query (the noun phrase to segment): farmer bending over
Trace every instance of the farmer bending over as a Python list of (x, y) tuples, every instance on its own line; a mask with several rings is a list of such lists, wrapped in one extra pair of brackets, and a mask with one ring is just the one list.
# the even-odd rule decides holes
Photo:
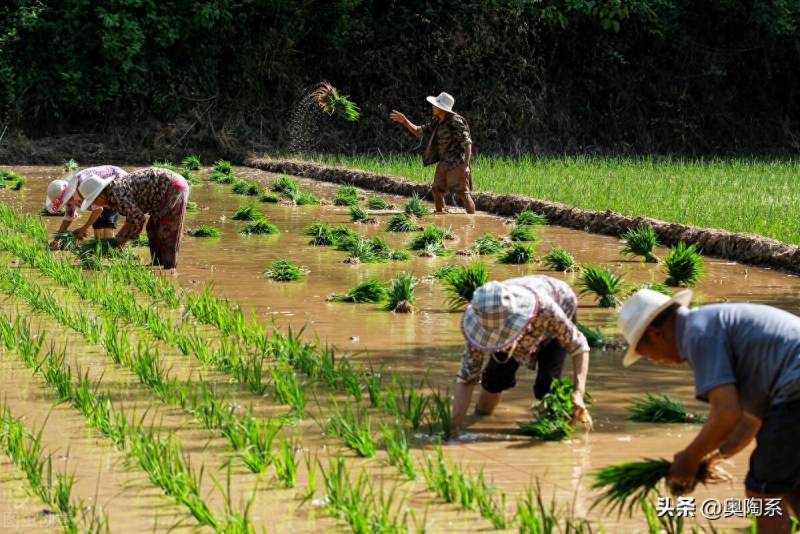
[[(50, 214), (56, 214), (64, 206), (65, 214), (58, 232), (66, 232), (73, 221), (77, 219), (79, 210), (83, 199), (77, 189), (85, 178), (92, 175), (112, 179), (127, 175), (126, 171), (118, 167), (107, 165), (87, 168), (64, 179), (53, 180), (48, 187), (45, 208)], [(84, 239), (91, 225), (95, 238), (111, 238), (117, 226), (118, 215), (116, 211), (92, 204), (86, 208), (92, 212), (85, 224), (77, 229), (75, 233), (78, 239)], [(50, 244), (51, 251), (59, 248), (59, 241), (55, 238)]]
[(182, 229), (189, 192), (189, 185), (183, 177), (169, 170), (161, 168), (145, 168), (133, 172), (123, 177), (114, 180), (91, 176), (82, 183), (79, 190), (84, 199), (83, 205), (84, 209), (93, 203), (116, 210), (126, 217), (126, 222), (116, 235), (116, 246), (121, 249), (129, 240), (138, 238), (144, 225), (145, 215), (150, 214), (146, 226), (152, 265), (160, 265), (165, 269), (172, 269), (176, 267)]
[(800, 514), (800, 454), (797, 447), (797, 433), (800, 426), (800, 318), (782, 310), (762, 305), (736, 303), (711, 305), (689, 310), (692, 291), (684, 291), (671, 298), (654, 291), (644, 289), (637, 292), (624, 304), (619, 315), (619, 326), (630, 346), (623, 362), (626, 367), (644, 356), (661, 365), (679, 365), (685, 362), (693, 369), (696, 398), (710, 403), (710, 417), (693, 441), (675, 456), (668, 479), (671, 490), (678, 495), (693, 491), (700, 463), (732, 456), (746, 447), (755, 436), (757, 446), (751, 455), (745, 485), (747, 495), (752, 498), (782, 498), (783, 515), (757, 517), (759, 533), (790, 532), (789, 510)]
[(438, 161), (432, 188), (436, 213), (444, 213), (444, 196), (449, 192), (459, 195), (467, 212), (471, 214), (475, 213), (475, 206), (470, 194), (472, 183), (470, 165), (472, 154), (472, 143), (469, 127), (465, 119), (452, 111), (455, 99), (447, 93), (443, 92), (437, 97), (428, 96), (427, 101), (432, 104), (433, 119), (421, 126), (415, 125), (401, 112), (394, 110), (390, 113), (390, 119), (403, 125), (419, 139), (426, 135), (431, 135), (423, 157), (423, 162), (426, 166)]
[[(482, 390), (474, 412), (479, 415), (491, 415), (500, 400), (502, 391), (512, 388), (516, 385), (516, 373), (521, 363), (532, 369), (539, 367), (533, 390), (536, 397), (540, 399), (548, 392), (553, 379), (560, 378), (566, 354), (572, 355), (575, 374), (574, 412), (573, 421), (582, 420), (591, 425), (583, 400), (589, 365), (589, 347), (586, 339), (576, 326), (577, 298), (567, 283), (548, 276), (537, 275), (511, 279), (504, 282), (491, 281), (477, 289), (463, 316), (462, 328), (467, 344), (456, 379), (452, 428), (454, 437), (459, 433), (471, 400), (473, 388), (480, 381)], [(486, 367), (481, 374), (485, 353), (491, 354)]]

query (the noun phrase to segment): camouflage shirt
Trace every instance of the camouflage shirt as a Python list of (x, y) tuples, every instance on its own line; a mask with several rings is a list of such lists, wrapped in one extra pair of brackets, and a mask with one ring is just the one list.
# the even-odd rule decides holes
[(428, 141), (424, 159), (426, 165), (439, 161), (447, 171), (465, 162), (466, 155), (466, 146), (472, 144), (469, 127), (466, 120), (458, 114), (451, 113), (441, 121), (435, 117), (421, 127), (423, 136), (433, 135)]

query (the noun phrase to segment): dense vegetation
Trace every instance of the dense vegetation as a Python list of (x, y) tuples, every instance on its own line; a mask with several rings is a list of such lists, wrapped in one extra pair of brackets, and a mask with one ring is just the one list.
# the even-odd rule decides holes
[(363, 118), (355, 125), (320, 115), (323, 124), (316, 148), (342, 150), (410, 150), (416, 141), (386, 117), (391, 108), (403, 109), (417, 122), (429, 114), (423, 96), (448, 89), (456, 98), (456, 108), (470, 121), (477, 150), (501, 152), (679, 152), (683, 153), (786, 152), (796, 148), (798, 136), (800, 3), (781, 0), (694, 2), (683, 0), (513, 0), (509, 2), (380, 2), (376, 0), (170, 0), (64, 0), (60, 2), (13, 0), (0, 5), (0, 113), (5, 124), (32, 137), (81, 131), (98, 132), (114, 129), (142, 144), (191, 145), (237, 150), (287, 146), (286, 125), (292, 108), (308, 86), (327, 78), (360, 105)]

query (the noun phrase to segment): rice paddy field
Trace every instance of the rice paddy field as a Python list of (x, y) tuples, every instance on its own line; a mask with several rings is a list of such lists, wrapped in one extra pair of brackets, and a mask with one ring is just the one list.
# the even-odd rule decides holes
[[(665, 282), (694, 284), (698, 303), (740, 300), (772, 304), (800, 314), (800, 277), (693, 255), (691, 250), (650, 249), (660, 262), (649, 261), (647, 232), (629, 242), (543, 224), (532, 213), (513, 222), (485, 214), (426, 215), (426, 203), (414, 202), (405, 216), (407, 199), (235, 167), (194, 170), (190, 200), (197, 205), (187, 216), (177, 271), (164, 273), (146, 266), (147, 248), (141, 243), (118, 257), (102, 257), (103, 243), (51, 252), (47, 245), (61, 218), (40, 215), (47, 182), (65, 173), (60, 167), (14, 167), (27, 181), (19, 188), (0, 189), (0, 379), (0, 510), (5, 532), (360, 532), (652, 532), (667, 528), (637, 505), (630, 516), (592, 505), (602, 493), (593, 487), (595, 473), (606, 466), (648, 458), (668, 459), (693, 438), (707, 410), (693, 398), (689, 369), (655, 367), (645, 362), (624, 370), (615, 330), (614, 301), (642, 284), (670, 292)], [(448, 441), (451, 391), (464, 346), (458, 324), (470, 290), (486, 279), (500, 279), (532, 273), (548, 274), (565, 280), (581, 293), (578, 320), (595, 338), (588, 385), (595, 430), (576, 429), (556, 441), (519, 434), (517, 430), (535, 416), (531, 409), (533, 373), (523, 369), (493, 417), (468, 417), (468, 428), (457, 441)], [(697, 499), (741, 497), (749, 449), (726, 464), (734, 482), (697, 487)], [(713, 522), (690, 518), (681, 528), (726, 531), (749, 528), (748, 518), (730, 517)]]
[[(651, 158), (529, 157), (511, 158), (477, 155), (472, 164), (474, 190), (519, 194), (594, 210), (610, 210), (633, 216), (648, 216), (667, 221), (739, 232), (755, 233), (792, 244), (800, 244), (800, 163), (796, 160), (759, 160), (737, 159), (713, 160), (680, 160)], [(422, 183), (432, 182), (433, 167), (424, 168), (417, 156), (366, 157), (325, 156), (320, 159), (327, 164), (398, 176)]]

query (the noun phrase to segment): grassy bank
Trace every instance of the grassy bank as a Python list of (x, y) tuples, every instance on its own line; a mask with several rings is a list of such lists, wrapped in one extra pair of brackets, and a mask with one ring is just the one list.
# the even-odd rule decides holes
[[(572, 157), (556, 158), (506, 158), (486, 156), (476, 158), (473, 165), (474, 190), (521, 194), (540, 199), (555, 201), (588, 209), (603, 210), (609, 209), (628, 215), (648, 216), (668, 221), (740, 232), (751, 232), (794, 244), (800, 243), (800, 161), (765, 161), (737, 159), (712, 161), (655, 159)], [(424, 168), (418, 157), (391, 156), (382, 158), (358, 156), (354, 157), (328, 156), (321, 159), (328, 164), (399, 176), (423, 183), (432, 181), (433, 168)]]

